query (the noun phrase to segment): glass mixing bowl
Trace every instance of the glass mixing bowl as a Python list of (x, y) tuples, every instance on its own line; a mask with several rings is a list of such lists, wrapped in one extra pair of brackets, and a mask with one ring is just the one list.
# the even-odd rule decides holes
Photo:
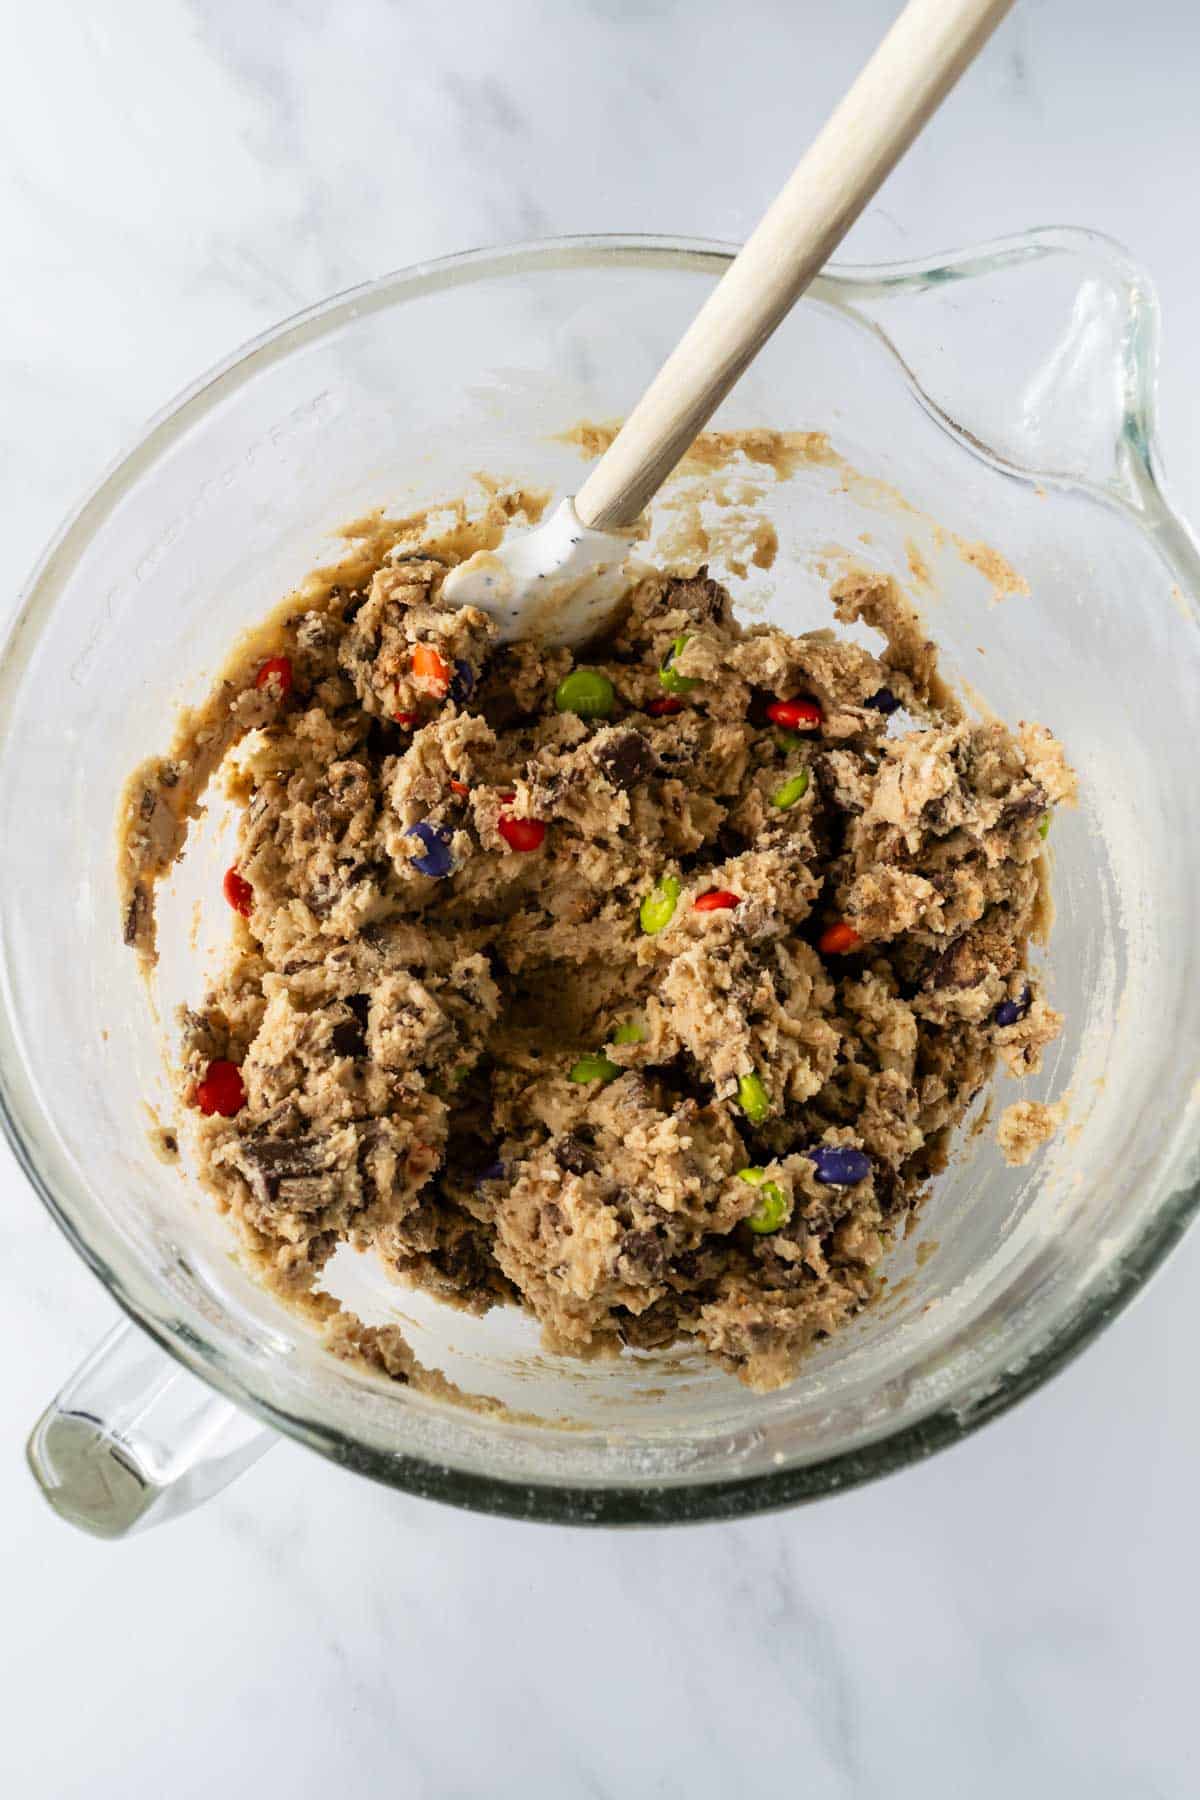
[[(781, 554), (737, 591), (750, 610), (800, 630), (829, 620), (819, 568), (848, 550), (907, 579), (912, 542), (930, 569), (921, 600), (950, 670), (1006, 717), (1045, 720), (1064, 740), (1082, 775), (1081, 810), (1056, 818), (1052, 839), (1057, 917), (1047, 957), (1053, 998), (1068, 1022), (1039, 1079), (1002, 1097), (1068, 1098), (1068, 1125), (1028, 1169), (1007, 1169), (986, 1130), (969, 1140), (889, 1266), (890, 1297), (816, 1351), (791, 1389), (759, 1397), (686, 1352), (583, 1365), (541, 1352), (532, 1323), (510, 1309), (474, 1321), (389, 1285), (361, 1258), (337, 1274), (367, 1316), (406, 1319), (420, 1360), (533, 1418), (477, 1414), (382, 1382), (335, 1359), (242, 1273), (211, 1202), (154, 1155), (147, 1105), (169, 1114), (162, 1031), (120, 935), (114, 869), (114, 806), (132, 765), (168, 743), (177, 706), (201, 696), (235, 636), (334, 550), (335, 527), (376, 505), (395, 511), (464, 492), (478, 469), (569, 493), (582, 473), (567, 427), (624, 414), (730, 260), (728, 247), (660, 239), (579, 239), (471, 254), (393, 275), (307, 312), (243, 350), (165, 412), (68, 522), (31, 581), (0, 667), (0, 830), (5, 848), (0, 1069), (5, 1127), (35, 1190), (132, 1319), (60, 1395), (30, 1439), (33, 1470), (62, 1513), (110, 1536), (190, 1506), (259, 1454), (277, 1427), (353, 1469), (418, 1494), (532, 1519), (597, 1523), (721, 1518), (828, 1494), (950, 1444), (1045, 1380), (1136, 1293), (1197, 1208), (1196, 744), (1200, 741), (1200, 569), (1192, 541), (1162, 496), (1151, 429), (1156, 309), (1145, 277), (1107, 240), (1055, 230), (916, 265), (831, 272), (793, 313), (738, 386), (716, 424), (824, 429), (864, 479), (810, 466), (770, 495)], [(167, 898), (159, 1017), (195, 995), (228, 923), (219, 889), (224, 813), (213, 809)], [(998, 601), (974, 541), (998, 547), (1030, 586)]]

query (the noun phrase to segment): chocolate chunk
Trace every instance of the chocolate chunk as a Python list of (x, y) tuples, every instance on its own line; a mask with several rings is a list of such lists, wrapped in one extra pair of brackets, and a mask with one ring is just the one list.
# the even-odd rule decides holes
[(626, 791), (648, 778), (657, 768), (658, 760), (648, 740), (636, 729), (606, 732), (598, 743), (594, 754), (596, 763), (605, 777), (613, 786)]
[(559, 1167), (566, 1172), (581, 1175), (594, 1171), (597, 1165), (590, 1148), (581, 1135), (574, 1133), (568, 1133), (558, 1139), (553, 1148), (555, 1159)]
[(1000, 824), (1010, 826), (1032, 818), (1039, 817), (1047, 810), (1049, 803), (1044, 790), (1035, 785), (1031, 790), (1020, 794), (1010, 799), (1005, 805), (1000, 816)]
[(771, 1238), (762, 1238), (755, 1241), (754, 1256), (760, 1270), (768, 1285), (772, 1288), (786, 1290), (803, 1286), (808, 1279), (803, 1266), (789, 1261), (778, 1255)]
[(232, 1160), (246, 1178), (260, 1202), (302, 1212), (316, 1212), (336, 1201), (341, 1191), (341, 1180), (337, 1152), (327, 1137), (240, 1139)]
[(476, 1237), (463, 1230), (449, 1242), (438, 1247), (431, 1255), (431, 1262), (448, 1280), (455, 1291), (461, 1294), (475, 1293), (489, 1286), (494, 1270), (494, 1266)]
[(488, 724), (494, 732), (504, 731), (523, 715), (523, 710), (515, 696), (505, 687), (498, 686), (491, 688), (480, 697), (479, 708)]
[(708, 576), (708, 565), (703, 565), (693, 577), (672, 579), (667, 582), (663, 603), (673, 611), (683, 611), (699, 623), (712, 623), (727, 624), (732, 616), (732, 605), (727, 590)]
[(673, 1342), (678, 1334), (678, 1308), (673, 1299), (665, 1297), (638, 1315), (622, 1307), (614, 1308), (618, 1336), (622, 1344), (627, 1347), (645, 1350), (661, 1348)]
[(666, 1254), (660, 1238), (652, 1231), (629, 1230), (625, 1232), (620, 1240), (617, 1259), (619, 1272), (628, 1280), (637, 1285), (649, 1285), (661, 1278), (666, 1269)]
[(183, 1052), (185, 1056), (195, 1056), (206, 1061), (225, 1056), (228, 1048), (227, 1032), (205, 1013), (182, 1006), (179, 1011)]
[(922, 983), (925, 989), (974, 986), (992, 969), (1001, 976), (1007, 975), (1015, 964), (1016, 954), (1010, 936), (1010, 928), (999, 914), (995, 919), (990, 916), (964, 933), (934, 960)]
[(329, 1140), (308, 1138), (262, 1138), (255, 1140), (242, 1140), (239, 1150), (239, 1159), (267, 1176), (275, 1178), (322, 1172), (330, 1166)]
[(900, 1196), (898, 1178), (894, 1169), (886, 1163), (877, 1161), (874, 1172), (874, 1194), (877, 1205), (885, 1215), (891, 1211)]
[(139, 815), (143, 821), (148, 821), (153, 815), (156, 803), (156, 796), (153, 789), (148, 788), (143, 791), (139, 807)]
[(354, 1018), (336, 1023), (331, 1031), (331, 1047), (336, 1055), (360, 1060), (365, 1057), (367, 1048), (364, 1029)]
[(123, 939), (125, 944), (131, 946), (137, 943), (146, 923), (149, 912), (149, 897), (145, 888), (139, 884), (134, 889), (125, 914), (123, 929)]

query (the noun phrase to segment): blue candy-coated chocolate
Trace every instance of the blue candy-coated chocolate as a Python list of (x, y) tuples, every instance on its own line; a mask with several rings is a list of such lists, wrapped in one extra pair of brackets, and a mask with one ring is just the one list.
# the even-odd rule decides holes
[(894, 713), (900, 707), (900, 701), (889, 688), (883, 687), (866, 702), (867, 706), (886, 715)]
[(454, 665), (455, 672), (449, 687), (449, 696), (456, 702), (462, 704), (470, 700), (475, 690), (476, 680), (474, 672), (470, 664), (463, 659), (456, 659)]
[(995, 1023), (1002, 1028), (1010, 1027), (1020, 1021), (1028, 1011), (1031, 1001), (1031, 989), (1025, 984), (1019, 999), (1007, 999), (1000, 1003), (994, 1014)]
[(425, 847), (426, 854), (413, 859), (413, 865), (418, 872), (431, 878), (444, 878), (452, 872), (451, 832), (428, 821), (421, 821), (409, 828), (406, 835), (417, 838)]
[(864, 1152), (852, 1147), (821, 1146), (809, 1152), (815, 1166), (816, 1179), (823, 1184), (837, 1186), (853, 1186), (866, 1179), (871, 1171), (870, 1159)]

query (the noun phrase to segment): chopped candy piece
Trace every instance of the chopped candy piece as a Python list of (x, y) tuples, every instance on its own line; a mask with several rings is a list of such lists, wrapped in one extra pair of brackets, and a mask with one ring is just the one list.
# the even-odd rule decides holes
[(681, 882), (675, 877), (669, 876), (664, 878), (642, 900), (639, 913), (642, 931), (652, 936), (665, 928), (673, 916), (681, 891)]
[(412, 866), (420, 873), (435, 880), (449, 876), (453, 868), (453, 858), (451, 850), (451, 832), (428, 821), (421, 821), (409, 828), (406, 835), (417, 839), (424, 847), (425, 854), (412, 859)]
[(790, 1211), (788, 1199), (778, 1184), (768, 1179), (765, 1168), (749, 1167), (738, 1172), (738, 1178), (759, 1190), (759, 1198), (753, 1210), (747, 1217), (746, 1222), (755, 1234), (775, 1233), (786, 1220)]
[(450, 687), (451, 671), (445, 660), (433, 646), (419, 643), (413, 648), (411, 660), (414, 677), (438, 697), (444, 696)]
[(712, 889), (701, 894), (694, 900), (694, 910), (704, 912), (734, 909), (740, 902), (740, 897), (727, 890)]
[(512, 850), (522, 853), (536, 851), (542, 844), (546, 835), (546, 825), (541, 821), (528, 818), (518, 818), (502, 812), (497, 823), (498, 832)]
[(871, 1161), (863, 1151), (852, 1147), (832, 1146), (821, 1146), (809, 1152), (815, 1167), (816, 1179), (824, 1185), (837, 1186), (856, 1186), (871, 1174)]
[(230, 906), (243, 917), (249, 917), (253, 906), (253, 887), (240, 873), (236, 867), (230, 867), (223, 878), (223, 893)]
[(825, 955), (838, 955), (851, 953), (860, 947), (863, 941), (860, 935), (854, 928), (844, 921), (839, 921), (826, 929), (821, 935), (818, 941), (818, 949)]
[(558, 685), (555, 692), (555, 706), (559, 712), (572, 712), (583, 718), (609, 717), (613, 709), (615, 693), (611, 680), (599, 671), (586, 668), (578, 668), (569, 673)]
[(675, 639), (669, 653), (659, 671), (659, 678), (662, 685), (670, 694), (681, 694), (692, 690), (699, 684), (697, 679), (683, 676), (676, 671), (673, 665), (689, 640), (689, 634), (683, 634)]
[(569, 1072), (569, 1079), (573, 1082), (581, 1084), (599, 1081), (606, 1084), (617, 1078), (622, 1072), (621, 1067), (600, 1053), (589, 1053), (579, 1058), (574, 1064)]
[(823, 717), (821, 709), (815, 702), (804, 700), (775, 701), (767, 707), (767, 716), (774, 723), (788, 730), (795, 730), (803, 728), (814, 729), (819, 727)]
[(764, 1084), (757, 1073), (750, 1073), (739, 1078), (737, 1088), (737, 1097), (739, 1106), (752, 1125), (761, 1125), (769, 1115), (771, 1110), (770, 1099)]
[(278, 693), (279, 699), (286, 699), (293, 687), (293, 667), (290, 659), (284, 655), (266, 660), (260, 667), (255, 678), (255, 688)]
[(807, 771), (803, 771), (797, 775), (789, 779), (770, 795), (771, 805), (781, 810), (791, 809), (804, 795), (809, 787), (809, 776)]
[(205, 1116), (217, 1114), (224, 1117), (234, 1117), (245, 1103), (246, 1095), (243, 1078), (237, 1065), (228, 1060), (216, 1059), (208, 1064), (204, 1077), (196, 1086), (194, 1096), (196, 1105)]
[(998, 1005), (994, 1015), (995, 1023), (1002, 1028), (1010, 1027), (1020, 1021), (1027, 1013), (1031, 1004), (1032, 992), (1028, 984), (1025, 984), (1018, 998), (1007, 998)]

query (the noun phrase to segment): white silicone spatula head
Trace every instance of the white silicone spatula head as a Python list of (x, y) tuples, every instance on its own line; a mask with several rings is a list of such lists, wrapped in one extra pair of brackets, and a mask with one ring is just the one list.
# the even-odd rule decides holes
[(506, 540), (497, 550), (479, 552), (450, 571), (443, 586), (443, 595), (457, 605), (473, 604), (490, 614), (497, 624), (501, 643), (521, 638), (575, 647), (602, 635), (612, 620), (626, 586), (624, 570), (630, 542), (629, 533), (590, 529), (580, 522), (573, 499), (565, 499), (542, 525)]
[(573, 501), (565, 501), (546, 523), (454, 568), (442, 591), (453, 604), (475, 604), (496, 617), (503, 642), (523, 637), (574, 647), (604, 633), (619, 605), (629, 529), (758, 351), (781, 322), (1012, 4), (1012, 0), (910, 0)]

